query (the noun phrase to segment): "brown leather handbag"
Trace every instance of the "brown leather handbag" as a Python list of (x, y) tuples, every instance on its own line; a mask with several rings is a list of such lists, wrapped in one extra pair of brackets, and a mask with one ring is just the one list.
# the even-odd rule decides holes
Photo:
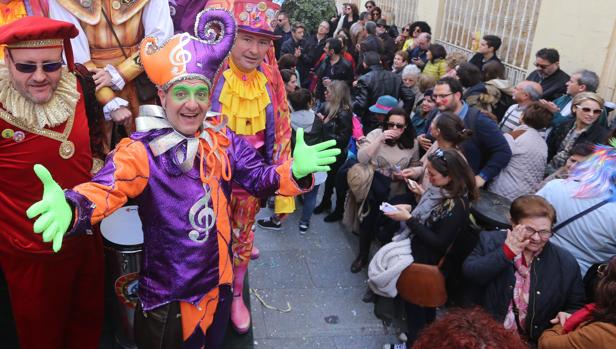
[(441, 306), (445, 304), (447, 300), (447, 294), (445, 284), (445, 278), (440, 269), (445, 259), (446, 253), (444, 257), (439, 261), (438, 265), (433, 265), (417, 263), (413, 263), (403, 270), (397, 282), (396, 287), (401, 298), (406, 301), (420, 306), (433, 308)]

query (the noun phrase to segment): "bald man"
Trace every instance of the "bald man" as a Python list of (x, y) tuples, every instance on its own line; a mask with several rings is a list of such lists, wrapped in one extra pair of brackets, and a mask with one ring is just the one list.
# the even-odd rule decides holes
[(543, 93), (543, 89), (539, 83), (531, 81), (522, 81), (515, 86), (513, 90), (513, 98), (517, 103), (510, 106), (505, 113), (498, 127), (505, 133), (512, 131), (520, 125), (520, 118), (527, 106), (531, 103), (539, 100)]

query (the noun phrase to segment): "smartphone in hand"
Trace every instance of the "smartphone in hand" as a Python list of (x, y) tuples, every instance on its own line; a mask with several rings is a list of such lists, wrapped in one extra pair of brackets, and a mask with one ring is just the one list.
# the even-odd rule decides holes
[(380, 206), (380, 210), (385, 213), (389, 213), (398, 211), (398, 208), (386, 202), (383, 202)]
[(418, 187), (418, 183), (415, 181), (411, 179), (409, 179), (407, 178), (406, 180), (408, 184), (411, 189), (416, 190)]

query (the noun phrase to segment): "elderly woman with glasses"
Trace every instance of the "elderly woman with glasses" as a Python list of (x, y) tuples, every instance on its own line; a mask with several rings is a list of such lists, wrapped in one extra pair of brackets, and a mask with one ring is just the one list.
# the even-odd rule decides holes
[(554, 172), (559, 168), (564, 165), (574, 145), (584, 142), (593, 143), (605, 143), (609, 135), (609, 130), (601, 125), (598, 120), (603, 111), (604, 103), (604, 99), (597, 94), (592, 92), (583, 92), (576, 95), (572, 101), (572, 113), (575, 117), (568, 120), (555, 127), (549, 135), (547, 139), (548, 151), (548, 165), (546, 169), (546, 174), (548, 175)]
[(496, 320), (501, 321), (506, 328), (517, 332), (531, 343), (535, 343), (544, 331), (557, 322), (564, 323), (571, 313), (584, 305), (585, 296), (579, 266), (571, 253), (549, 242), (553, 234), (552, 227), (556, 219), (555, 210), (549, 202), (537, 195), (525, 195), (514, 200), (510, 209), (512, 229), (508, 230), (482, 232), (478, 244), (463, 264), (463, 274), (479, 288), (481, 296), (476, 299)]

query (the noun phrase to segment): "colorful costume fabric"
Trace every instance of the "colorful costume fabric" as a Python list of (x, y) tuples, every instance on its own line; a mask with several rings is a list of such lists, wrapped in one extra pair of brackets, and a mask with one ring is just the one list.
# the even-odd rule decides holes
[[(91, 182), (79, 185), (63, 194), (41, 167), (35, 167), (38, 175), (47, 184), (42, 201), (28, 209), (28, 216), (47, 215), (55, 218), (43, 219), (40, 226), (53, 219), (53, 224), (66, 225), (59, 229), (45, 227), (44, 237), (61, 243), (71, 209), (60, 201), (56, 206), (58, 192), (72, 203), (74, 222), (67, 236), (89, 234), (92, 226), (132, 199), (137, 203), (144, 233), (143, 256), (138, 293), (140, 304), (136, 318), (141, 323), (151, 321), (142, 328), (136, 327), (137, 346), (150, 348), (158, 347), (168, 340), (175, 341), (177, 333), (166, 333), (166, 325), (177, 326), (177, 319), (155, 320), (160, 310), (174, 312), (180, 311), (183, 343), (172, 343), (183, 348), (218, 348), (223, 339), (231, 305), (231, 284), (234, 278), (231, 251), (231, 213), (229, 206), (233, 181), (254, 196), (265, 197), (273, 194), (292, 196), (304, 192), (294, 178), (298, 178), (306, 189), (312, 186), (312, 177), (308, 175), (330, 162), (339, 151), (319, 152), (332, 144), (325, 144), (319, 149), (308, 148), (303, 142), (302, 160), (293, 166), (290, 159), (279, 165), (267, 166), (260, 155), (241, 137), (237, 136), (221, 122), (208, 118), (201, 124), (207, 110), (211, 81), (234, 43), (235, 23), (229, 14), (222, 10), (204, 10), (197, 18), (194, 36), (184, 33), (173, 36), (161, 47), (153, 37), (143, 41), (140, 50), (141, 59), (150, 79), (159, 86), (164, 104), (170, 110), (168, 116), (162, 106), (142, 106), (137, 122), (138, 131), (122, 141), (108, 157), (105, 165)], [(162, 323), (162, 328), (152, 328)], [(164, 338), (159, 341), (151, 337)]]
[[(104, 68), (110, 72), (113, 78), (114, 88), (104, 87), (97, 92), (97, 98), (104, 106), (111, 102), (107, 108), (111, 109), (116, 105), (129, 105), (134, 119), (138, 114), (138, 108), (140, 104), (134, 80), (144, 71), (138, 60), (139, 44), (144, 37), (148, 36), (155, 37), (161, 42), (173, 35), (173, 26), (169, 13), (168, 1), (164, 0), (132, 0), (128, 1), (112, 0), (95, 0), (89, 1), (67, 0), (58, 0), (50, 3), (50, 17), (73, 23), (80, 31), (80, 35), (73, 41), (76, 61), (85, 65), (89, 68)], [(106, 124), (105, 132), (108, 136), (108, 148), (113, 124), (110, 122)], [(127, 133), (134, 131), (134, 126), (127, 127)]]
[[(11, 0), (6, 3), (0, 1), (0, 26), (8, 24), (14, 21), (27, 16), (48, 16), (48, 5), (46, 0)], [(4, 61), (4, 52), (0, 50), (0, 61)]]
[[(148, 311), (173, 301), (181, 301), (183, 318), (189, 319), (190, 309), (204, 315), (184, 328), (185, 339), (189, 338), (198, 324), (204, 333), (216, 316), (211, 315), (209, 321), (201, 322), (208, 314), (216, 314), (218, 286), (232, 283), (233, 272), (230, 251), (231, 229), (228, 199), (231, 194), (231, 179), (254, 195), (263, 197), (277, 193), (283, 195), (296, 195), (302, 192), (291, 177), (290, 160), (280, 166), (265, 167), (260, 156), (240, 137), (218, 124), (212, 124), (198, 138), (182, 139), (166, 151), (159, 154), (165, 135), (176, 135), (170, 126), (135, 133), (129, 138), (123, 140), (109, 157), (105, 165), (90, 183), (80, 185), (65, 194), (78, 210), (76, 223), (70, 234), (85, 231), (123, 205), (130, 197), (138, 204), (144, 232), (144, 254), (138, 294), (143, 310)], [(183, 173), (175, 154), (184, 151), (192, 139), (198, 140), (201, 152), (189, 171)], [(223, 151), (221, 163), (209, 163), (215, 151), (205, 139), (209, 137)], [(152, 105), (148, 118), (158, 118), (160, 123), (165, 121), (163, 109)]]
[[(246, 74), (238, 69), (231, 58), (229, 58), (222, 73), (218, 78), (211, 98), (212, 110), (224, 114), (229, 120), (229, 127), (243, 137), (263, 155), (267, 163), (279, 165), (291, 157), (291, 134), (290, 117), (284, 84), (276, 65), (272, 49), (266, 61), (260, 65), (259, 69)], [(232, 195), (238, 199), (232, 199), (234, 238), (233, 248), (234, 254), (234, 265), (247, 265), (249, 261), (254, 237), (252, 230), (256, 214), (259, 210), (259, 200), (251, 198), (249, 194), (239, 188), (235, 188)], [(279, 5), (269, 2), (261, 2), (257, 4), (253, 1), (214, 1), (210, 0), (206, 6), (211, 7), (222, 6), (233, 10), (239, 29), (253, 34), (269, 36), (273, 33), (271, 23), (276, 17)], [(276, 197), (276, 213), (292, 213), (295, 207), (293, 198)]]
[[(0, 204), (2, 211), (0, 222), (0, 268), (7, 281), (20, 347), (24, 349), (37, 348), (63, 349), (68, 348), (94, 348), (99, 345), (103, 315), (103, 256), (100, 235), (82, 236), (67, 239), (61, 253), (52, 253), (51, 244), (43, 242), (41, 237), (32, 233), (33, 222), (24, 215), (25, 209), (40, 198), (42, 185), (31, 170), (33, 164), (40, 163), (63, 176), (59, 181), (63, 187), (71, 187), (90, 179), (93, 163), (86, 106), (82, 85), (72, 72), (63, 69), (61, 79), (51, 101), (42, 106), (30, 102), (12, 87), (7, 68), (1, 67), (0, 73)], [(56, 37), (76, 35), (77, 31), (72, 25), (40, 17), (26, 17), (0, 29), (0, 43), (11, 44), (11, 38), (31, 35), (35, 43), (45, 41), (44, 30), (57, 30)], [(22, 43), (26, 48), (32, 47)]]

